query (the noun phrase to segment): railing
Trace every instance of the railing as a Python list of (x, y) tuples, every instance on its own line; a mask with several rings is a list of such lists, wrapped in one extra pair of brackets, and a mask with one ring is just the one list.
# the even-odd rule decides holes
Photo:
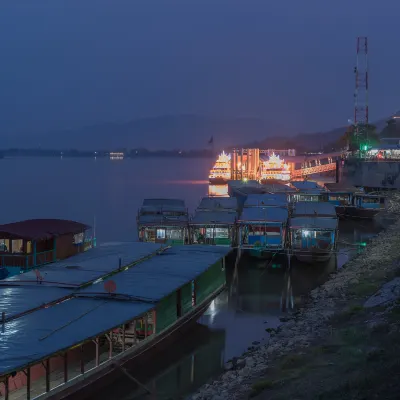
[(328, 163), (330, 164), (326, 164), (308, 168), (304, 168), (295, 170), (292, 171), (291, 175), (292, 179), (293, 177), (297, 177), (314, 174), (323, 172), (332, 171), (336, 170), (336, 163)]
[(54, 261), (54, 250), (47, 251), (36, 253), (36, 263), (33, 254), (18, 254), (2, 253), (0, 257), (0, 265), (6, 267), (19, 267), (24, 270), (26, 270), (45, 264), (49, 263)]

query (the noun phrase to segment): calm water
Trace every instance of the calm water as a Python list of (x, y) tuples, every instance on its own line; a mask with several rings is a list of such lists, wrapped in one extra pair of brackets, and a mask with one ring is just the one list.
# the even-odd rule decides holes
[[(338, 256), (319, 266), (308, 266), (295, 263), (289, 275), (284, 268), (284, 260), (276, 260), (275, 267), (266, 269), (266, 262), (243, 258), (234, 279), (233, 268), (227, 268), (229, 289), (216, 298), (191, 332), (168, 350), (137, 378), (156, 394), (148, 397), (123, 375), (112, 387), (93, 394), (92, 399), (120, 399), (147, 398), (158, 399), (175, 398), (191, 392), (221, 371), (225, 362), (233, 357), (241, 355), (254, 342), (261, 342), (267, 338), (266, 328), (277, 326), (280, 317), (288, 310), (299, 305), (310, 290), (323, 283), (334, 269), (339, 267), (360, 250), (357, 244), (366, 241), (382, 229), (379, 222), (346, 222), (340, 224), (340, 250)], [(98, 242), (136, 239), (136, 217), (138, 209), (144, 197), (173, 197), (185, 199), (190, 212), (194, 211), (201, 198), (209, 193), (223, 195), (227, 191), (225, 187), (209, 188), (206, 179), (212, 160), (150, 159), (113, 161), (102, 159), (5, 159), (0, 161), (7, 176), (1, 189), (3, 210), (0, 221), (4, 223), (31, 218), (64, 218), (76, 220), (92, 225), (95, 217)]]

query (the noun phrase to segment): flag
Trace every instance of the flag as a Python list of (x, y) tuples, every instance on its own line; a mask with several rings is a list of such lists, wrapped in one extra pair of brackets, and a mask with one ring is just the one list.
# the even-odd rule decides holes
[(208, 144), (213, 144), (214, 139), (213, 136), (209, 139)]

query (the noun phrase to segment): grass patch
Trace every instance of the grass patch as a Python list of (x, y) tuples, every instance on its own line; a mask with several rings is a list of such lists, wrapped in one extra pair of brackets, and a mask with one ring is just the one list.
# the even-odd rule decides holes
[(250, 392), (250, 397), (254, 397), (265, 390), (273, 388), (275, 386), (275, 382), (267, 379), (256, 382), (252, 385), (251, 394)]
[(304, 356), (296, 354), (290, 354), (292, 355), (285, 356), (280, 364), (280, 368), (283, 369), (293, 369), (304, 365), (306, 361), (304, 357)]
[(348, 322), (353, 316), (358, 315), (364, 312), (365, 312), (365, 310), (363, 306), (359, 305), (354, 305), (350, 307), (339, 313), (334, 314), (331, 318), (331, 322), (334, 324), (340, 324), (346, 322)]
[(374, 282), (362, 282), (355, 285), (351, 285), (349, 288), (349, 293), (358, 297), (362, 297), (369, 296), (373, 294), (378, 290), (380, 286), (378, 283)]

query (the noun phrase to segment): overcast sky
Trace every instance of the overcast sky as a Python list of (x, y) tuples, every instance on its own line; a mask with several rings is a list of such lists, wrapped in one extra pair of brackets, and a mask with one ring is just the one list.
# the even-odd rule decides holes
[(125, 121), (140, 117), (187, 113), (206, 114), (218, 116), (252, 116), (270, 119), (272, 128), (280, 126), (288, 133), (328, 129), (346, 124), (353, 115), (355, 48), (356, 36), (369, 36), (370, 64), (370, 120), (386, 116), (400, 108), (400, 55), (399, 0), (156, 0), (1, 0), (0, 5), (0, 133), (37, 132), (109, 121)]

